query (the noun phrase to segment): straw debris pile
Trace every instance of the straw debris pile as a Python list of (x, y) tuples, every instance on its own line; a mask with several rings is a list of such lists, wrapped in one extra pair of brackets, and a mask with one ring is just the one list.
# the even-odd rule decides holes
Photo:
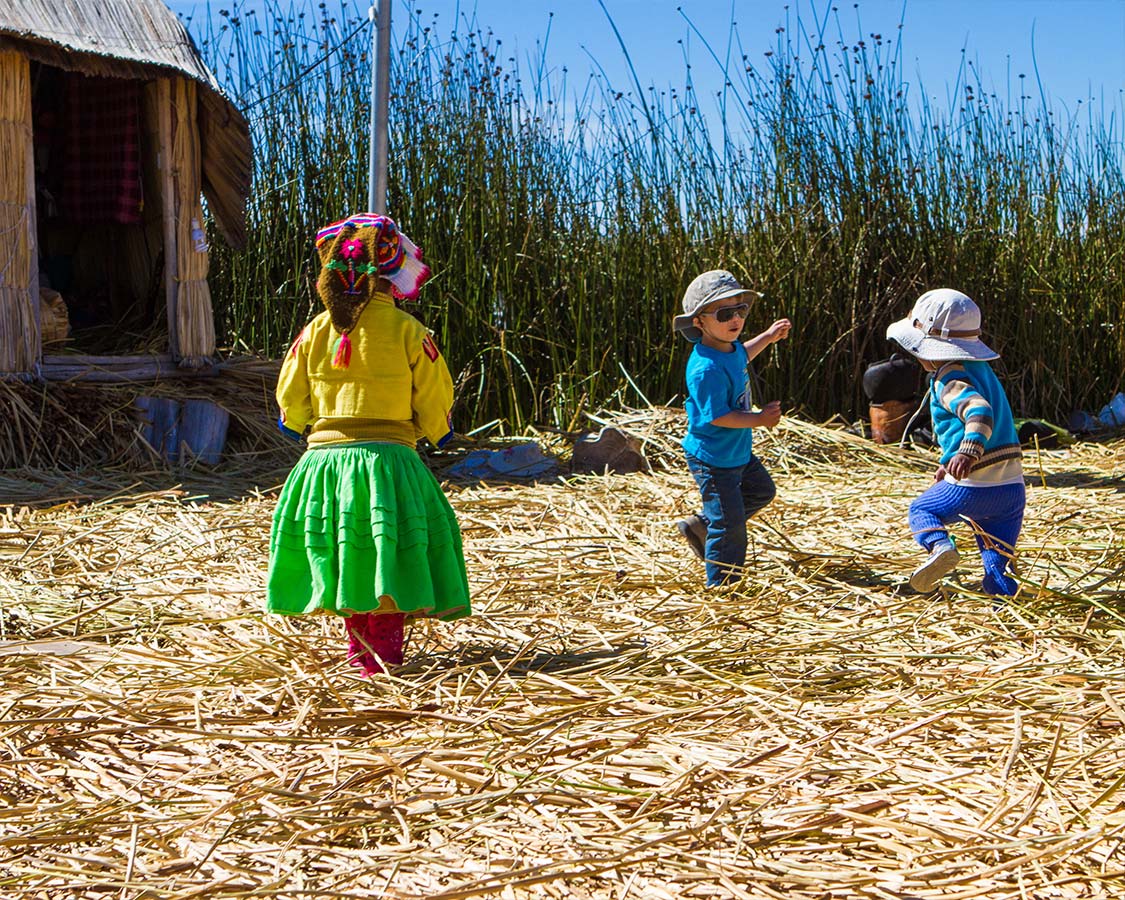
[[(146, 473), (167, 483), (167, 465), (143, 438), (143, 418), (135, 403), (139, 396), (164, 397), (181, 401), (196, 398), (212, 401), (231, 413), (222, 483), (229, 483), (232, 469), (246, 476), (241, 481), (260, 479), (265, 472), (282, 477), (299, 452), (277, 433), (274, 392), (279, 364), (241, 359), (224, 364), (217, 377), (194, 380), (169, 380), (153, 384), (122, 383), (118, 384), (66, 383), (32, 384), (0, 380), (0, 469), (36, 467), (35, 481), (52, 469), (74, 470), (97, 465), (144, 478)], [(0, 498), (7, 503), (19, 503), (23, 498), (4, 492)], [(179, 469), (198, 468), (190, 463)]]
[[(477, 615), (454, 625), (414, 625), (406, 664), (393, 678), (359, 679), (342, 660), (342, 623), (322, 618), (291, 620), (261, 615), (271, 492), (223, 500), (193, 497), (184, 489), (83, 488), (88, 500), (0, 513), (0, 664), (3, 668), (0, 773), (0, 889), (6, 898), (368, 897), (785, 898), (1117, 898), (1125, 872), (1125, 689), (1122, 638), (1125, 633), (1125, 441), (1028, 454), (1030, 505), (1022, 544), (1021, 597), (997, 610), (979, 592), (973, 553), (942, 593), (918, 597), (900, 586), (918, 558), (903, 521), (910, 498), (927, 483), (934, 460), (791, 419), (758, 444), (779, 485), (779, 500), (751, 525), (752, 570), (742, 588), (718, 595), (702, 590), (702, 571), (672, 525), (694, 507), (695, 487), (678, 463), (645, 475), (579, 477), (538, 484), (448, 485), (462, 524)], [(652, 459), (673, 458), (675, 414), (657, 410), (606, 417), (646, 438)]]

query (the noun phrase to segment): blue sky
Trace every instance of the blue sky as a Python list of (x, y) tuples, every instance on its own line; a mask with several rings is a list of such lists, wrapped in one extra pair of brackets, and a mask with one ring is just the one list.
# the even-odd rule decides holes
[[(1092, 100), (1110, 110), (1119, 107), (1125, 82), (1125, 0), (863, 0), (836, 3), (849, 39), (871, 34), (894, 35), (901, 21), (906, 78), (923, 86), (927, 95), (945, 102), (947, 86), (956, 79), (963, 51), (976, 67), (986, 86), (1002, 96), (1018, 90), (1018, 76), (1025, 73), (1027, 86), (1035, 86), (1035, 62), (1041, 83), (1058, 109), (1071, 113)], [(428, 23), (436, 13), (439, 35), (452, 27), (456, 19), (471, 17), (502, 40), (504, 55), (518, 54), (521, 59), (538, 58), (537, 45), (547, 38), (546, 60), (554, 68), (568, 68), (568, 82), (577, 88), (596, 64), (619, 90), (630, 90), (628, 69), (606, 12), (619, 30), (643, 87), (683, 87), (685, 49), (692, 66), (692, 76), (700, 93), (715, 93), (722, 85), (721, 72), (702, 44), (701, 35), (720, 55), (725, 51), (733, 22), (750, 61), (760, 64), (777, 39), (776, 28), (788, 24), (792, 33), (798, 11), (807, 26), (827, 5), (820, 0), (604, 0), (605, 11), (597, 0), (419, 0), (408, 4), (394, 0), (393, 21), (400, 24), (411, 11)], [(174, 0), (168, 4), (175, 12), (205, 14), (206, 2)], [(212, 11), (231, 4), (213, 1)], [(286, 9), (289, 0), (277, 0)]]
[[(988, 84), (1000, 93), (1010, 83), (1015, 91), (1020, 72), (1032, 83), (1035, 60), (1044, 89), (1064, 108), (1074, 112), (1079, 100), (1102, 99), (1115, 106), (1125, 83), (1125, 0), (865, 0), (835, 3), (850, 38), (876, 33), (893, 35), (902, 21), (906, 77), (916, 76), (930, 97), (946, 98), (946, 85), (955, 81), (964, 49)], [(721, 54), (725, 51), (732, 20), (736, 25), (743, 49), (756, 64), (777, 40), (776, 27), (795, 27), (797, 10), (807, 24), (813, 20), (811, 3), (799, 0), (603, 0), (621, 34), (643, 86), (683, 85), (683, 53), (686, 46), (698, 88), (720, 89), (721, 74), (687, 21)], [(417, 0), (412, 6), (426, 17), (438, 12), (441, 21), (452, 22), (456, 12), (476, 11), (477, 19), (523, 56), (535, 54), (535, 42), (550, 30), (546, 56), (556, 66), (566, 65), (573, 76), (586, 73), (595, 59), (612, 79), (626, 86), (628, 75), (616, 37), (598, 0), (569, 0), (565, 2), (494, 0)], [(823, 11), (827, 4), (817, 1), (815, 8)]]

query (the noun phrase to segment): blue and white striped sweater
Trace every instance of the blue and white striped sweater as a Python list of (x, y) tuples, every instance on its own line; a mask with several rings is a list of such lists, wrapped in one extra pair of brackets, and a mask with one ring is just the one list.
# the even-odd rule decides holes
[(1021, 454), (1019, 442), (1009, 402), (999, 381), (987, 361), (959, 361), (945, 364), (934, 374), (930, 388), (930, 408), (935, 437), (941, 449), (941, 463), (945, 464), (959, 452), (974, 459), (973, 472), (1003, 461), (1019, 458)]

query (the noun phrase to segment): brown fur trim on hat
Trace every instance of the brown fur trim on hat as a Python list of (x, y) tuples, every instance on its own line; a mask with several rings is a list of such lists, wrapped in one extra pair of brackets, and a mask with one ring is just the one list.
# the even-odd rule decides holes
[(374, 294), (385, 289), (384, 280), (379, 274), (375, 254), (379, 235), (377, 229), (347, 225), (332, 238), (321, 243), (318, 250), (322, 266), (317, 282), (318, 295), (329, 313), (333, 326), (342, 334), (347, 334), (355, 327), (363, 310)]

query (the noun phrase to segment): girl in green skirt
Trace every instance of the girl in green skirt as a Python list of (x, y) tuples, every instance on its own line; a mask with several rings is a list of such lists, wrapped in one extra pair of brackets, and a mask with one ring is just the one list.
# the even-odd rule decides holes
[(305, 327), (286, 355), (278, 381), (279, 428), (294, 439), (307, 433), (308, 448), (285, 481), (272, 522), (267, 610), (288, 615), (328, 612), (345, 617), (351, 661), (367, 676), (402, 662), (404, 619), (417, 615), (453, 619), (471, 614), (459, 524), (440, 486), (414, 449), (422, 436), (440, 448), (452, 435), (449, 416), (454, 393), (448, 368), (424, 325), (395, 306), (395, 297), (413, 299), (430, 274), (419, 250), (386, 215), (358, 214), (319, 230), (315, 243), (322, 265), (316, 288), (326, 310)]

